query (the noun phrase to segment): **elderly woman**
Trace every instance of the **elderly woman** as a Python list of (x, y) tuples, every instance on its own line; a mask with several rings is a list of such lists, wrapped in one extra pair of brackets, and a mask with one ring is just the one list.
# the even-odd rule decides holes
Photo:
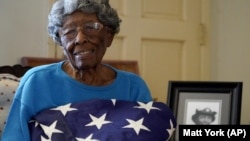
[(37, 67), (30, 70), (24, 75), (16, 92), (15, 96), (2, 137), (2, 141), (30, 141), (30, 134), (28, 124), (32, 117), (36, 115), (43, 110), (53, 107), (93, 99), (116, 99), (130, 101), (137, 101), (148, 102), (152, 100), (149, 89), (143, 80), (135, 74), (119, 70), (107, 65), (101, 63), (102, 59), (105, 54), (106, 50), (111, 44), (115, 34), (119, 33), (120, 20), (116, 12), (109, 4), (109, 0), (58, 0), (53, 6), (48, 18), (48, 32), (55, 42), (61, 46), (67, 59), (61, 62)]

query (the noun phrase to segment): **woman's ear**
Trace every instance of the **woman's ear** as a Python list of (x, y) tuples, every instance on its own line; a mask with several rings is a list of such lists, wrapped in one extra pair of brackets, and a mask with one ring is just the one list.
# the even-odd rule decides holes
[(106, 47), (110, 47), (112, 43), (114, 37), (114, 33), (109, 32), (108, 34), (107, 32), (107, 38)]
[(57, 33), (55, 39), (56, 37), (55, 41), (56, 39), (56, 44), (60, 46), (62, 46), (61, 37), (59, 32)]

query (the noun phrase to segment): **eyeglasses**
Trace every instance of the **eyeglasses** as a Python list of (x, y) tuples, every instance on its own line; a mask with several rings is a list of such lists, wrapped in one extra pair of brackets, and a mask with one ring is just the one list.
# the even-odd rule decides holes
[[(82, 32), (86, 35), (89, 36), (97, 35), (102, 29), (104, 27), (101, 23), (97, 22), (86, 22), (88, 23), (84, 23), (81, 27)], [(69, 26), (67, 27), (62, 29), (62, 36), (66, 37), (68, 39), (74, 39), (77, 35), (79, 31), (80, 30), (78, 26)]]

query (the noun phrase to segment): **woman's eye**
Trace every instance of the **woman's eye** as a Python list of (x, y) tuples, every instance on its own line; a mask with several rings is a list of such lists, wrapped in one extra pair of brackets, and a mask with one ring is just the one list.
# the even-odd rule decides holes
[(91, 32), (98, 31), (98, 28), (94, 26), (89, 26), (91, 25), (85, 27), (85, 29), (86, 31)]
[(64, 32), (64, 36), (74, 36), (76, 34), (76, 30), (72, 29), (70, 30), (66, 30), (68, 31)]
[(93, 34), (97, 33), (101, 30), (103, 26), (99, 23), (86, 23), (84, 26), (84, 31), (88, 33), (89, 34)]

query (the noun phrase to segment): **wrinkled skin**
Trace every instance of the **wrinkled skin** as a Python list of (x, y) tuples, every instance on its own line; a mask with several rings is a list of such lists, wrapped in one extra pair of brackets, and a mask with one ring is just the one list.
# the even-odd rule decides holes
[[(105, 53), (107, 48), (111, 45), (114, 35), (108, 29), (105, 25), (98, 33), (99, 34), (89, 36), (84, 34), (82, 28), (83, 23), (90, 22), (99, 22), (95, 14), (87, 14), (80, 11), (77, 11), (67, 16), (64, 19), (64, 23), (62, 28), (59, 34), (61, 41), (61, 45), (63, 49), (65, 55), (69, 61), (64, 64), (63, 68), (65, 72), (75, 79), (83, 83), (90, 85), (100, 86), (109, 84), (114, 80), (115, 76), (115, 72), (111, 69), (101, 64), (102, 59)], [(78, 31), (75, 38), (69, 39), (64, 36), (63, 30), (69, 27), (76, 26)]]

